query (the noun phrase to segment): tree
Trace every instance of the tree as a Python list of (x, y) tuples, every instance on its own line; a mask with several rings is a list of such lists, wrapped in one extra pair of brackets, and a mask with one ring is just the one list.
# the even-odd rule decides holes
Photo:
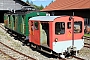
[(26, 0), (26, 3), (29, 4), (29, 0)]
[(30, 4), (33, 5), (33, 2), (31, 0)]
[(53, 0), (50, 2), (53, 3)]
[(31, 4), (33, 6), (38, 10), (42, 10), (44, 8), (42, 4), (40, 5), (42, 6), (38, 6), (34, 4), (33, 3), (32, 1), (29, 3), (29, 0), (27, 0), (26, 3)]
[(53, 0), (52, 0), (50, 4), (53, 3)]
[(42, 10), (44, 8), (43, 5), (39, 6), (33, 4), (34, 7), (38, 10)]
[(41, 5), (39, 8), (39, 10), (42, 10), (44, 8), (42, 4)]

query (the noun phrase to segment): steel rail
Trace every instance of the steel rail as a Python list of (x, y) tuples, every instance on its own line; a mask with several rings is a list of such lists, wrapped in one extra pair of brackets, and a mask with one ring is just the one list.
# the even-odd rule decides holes
[[(29, 58), (29, 59), (36, 60), (36, 59), (26, 55), (18, 51), (17, 51), (14, 49), (8, 46), (1, 42), (0, 41), (1, 44), (10, 49), (20, 54), (21, 55), (22, 55)], [(5, 29), (1, 26), (0, 26), (2, 29), (6, 31), (6, 29)]]
[(17, 60), (11, 56), (10, 56), (1, 50), (0, 51), (0, 52), (9, 57), (14, 60)]
[(35, 60), (37, 60), (33, 58), (22, 53), (18, 51), (17, 51), (14, 49), (6, 45), (1, 42), (0, 43), (1, 44), (10, 49), (20, 54), (21, 55), (22, 55), (29, 58), (30, 59)]

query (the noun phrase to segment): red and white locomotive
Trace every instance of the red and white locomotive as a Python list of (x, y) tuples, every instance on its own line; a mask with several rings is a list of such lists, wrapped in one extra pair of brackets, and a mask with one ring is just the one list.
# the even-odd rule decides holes
[[(36, 45), (36, 46), (38, 49), (47, 48), (51, 50), (51, 52), (55, 52), (56, 53), (60, 55), (58, 56), (64, 57), (69, 54), (73, 55), (74, 54), (76, 55), (78, 50), (81, 50), (79, 49), (83, 48), (84, 44), (84, 38), (83, 40), (84, 32), (84, 19), (80, 17), (76, 16), (36, 16), (38, 17), (33, 17), (29, 19), (29, 33), (30, 31), (29, 38), (29, 42), (31, 42)], [(75, 53), (73, 53), (74, 51)]]

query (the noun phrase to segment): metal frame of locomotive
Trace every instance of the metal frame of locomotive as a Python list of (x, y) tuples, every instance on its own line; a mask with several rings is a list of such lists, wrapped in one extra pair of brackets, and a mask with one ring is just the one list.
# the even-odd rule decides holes
[[(29, 18), (36, 16), (45, 16), (46, 14), (46, 12), (39, 12), (35, 10), (36, 11), (32, 10), (31, 11), (32, 7), (24, 7), (20, 10), (18, 10), (11, 12), (5, 13), (4, 16), (4, 22), (5, 26), (8, 30), (7, 31), (11, 33), (9, 34), (12, 34), (21, 41), (24, 42), (26, 40), (28, 40), (29, 32), (29, 27), (28, 22)], [(29, 9), (30, 9), (30, 10), (29, 11)]]
[(76, 16), (70, 17), (72, 16), (36, 16), (38, 17), (33, 17), (29, 19), (29, 33), (30, 31), (29, 38), (29, 42), (33, 43), (30, 45), (32, 46), (36, 46), (36, 48), (40, 50), (47, 51), (53, 54), (56, 54), (60, 57), (65, 57), (69, 55), (77, 55), (77, 51), (79, 51), (84, 45), (84, 38), (83, 40), (84, 32), (84, 19), (80, 17)]

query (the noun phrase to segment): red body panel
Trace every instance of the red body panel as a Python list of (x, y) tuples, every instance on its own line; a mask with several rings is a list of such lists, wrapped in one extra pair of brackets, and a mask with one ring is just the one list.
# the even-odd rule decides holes
[(52, 33), (54, 29), (53, 28), (53, 24), (52, 23), (54, 22), (50, 22), (49, 25), (50, 29), (49, 27), (49, 35), (50, 39), (49, 37), (50, 41), (50, 48), (51, 50), (53, 46), (52, 45), (53, 40), (52, 36), (53, 38), (53, 33)]
[[(38, 24), (38, 29), (39, 30), (35, 30), (35, 29), (31, 32), (30, 33), (29, 38), (29, 42), (32, 42), (38, 45), (40, 45), (40, 29), (39, 28), (40, 28)], [(29, 21), (29, 31), (31, 31), (31, 21)]]

